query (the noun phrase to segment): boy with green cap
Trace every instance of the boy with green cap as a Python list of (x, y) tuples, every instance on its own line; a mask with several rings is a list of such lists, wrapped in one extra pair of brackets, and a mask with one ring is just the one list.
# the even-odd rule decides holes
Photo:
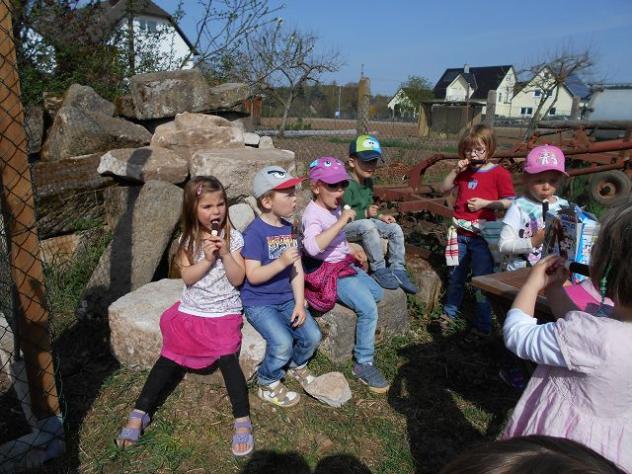
[[(356, 213), (356, 219), (348, 223), (344, 229), (347, 240), (360, 241), (367, 254), (369, 266), (373, 277), (382, 288), (389, 289), (394, 289), (401, 287), (405, 292), (414, 294), (418, 290), (409, 278), (405, 266), (405, 248), (403, 231), (393, 216), (380, 213), (379, 208), (373, 201), (373, 183), (372, 179), (379, 162), (383, 158), (380, 143), (373, 135), (360, 135), (350, 143), (348, 164), (350, 169), (351, 180), (343, 198), (345, 204), (349, 205)], [(388, 268), (382, 251), (381, 238), (386, 238), (388, 242)]]

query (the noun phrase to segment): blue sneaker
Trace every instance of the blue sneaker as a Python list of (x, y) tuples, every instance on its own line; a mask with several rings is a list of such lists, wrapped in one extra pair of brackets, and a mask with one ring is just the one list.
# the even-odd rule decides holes
[(372, 275), (373, 277), (382, 288), (389, 289), (396, 289), (401, 285), (391, 270), (386, 268), (382, 268), (375, 271)]
[(410, 280), (407, 272), (404, 268), (400, 270), (393, 270), (392, 272), (398, 281), (400, 286), (404, 292), (411, 294), (415, 294), (417, 292), (417, 288)]
[(352, 372), (360, 381), (368, 386), (370, 391), (377, 393), (386, 393), (390, 386), (389, 384), (379, 370), (372, 363), (360, 364), (355, 363), (353, 367)]

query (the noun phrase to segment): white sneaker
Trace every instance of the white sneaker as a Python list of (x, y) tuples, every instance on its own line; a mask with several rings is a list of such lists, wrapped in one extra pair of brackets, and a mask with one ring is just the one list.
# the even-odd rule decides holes
[(305, 363), (305, 365), (299, 367), (291, 368), (287, 371), (287, 374), (300, 383), (303, 388), (304, 388), (315, 380), (316, 378), (310, 371)]
[(263, 400), (281, 407), (290, 407), (295, 405), (300, 401), (300, 397), (299, 393), (289, 390), (279, 381), (269, 385), (260, 385), (257, 394)]

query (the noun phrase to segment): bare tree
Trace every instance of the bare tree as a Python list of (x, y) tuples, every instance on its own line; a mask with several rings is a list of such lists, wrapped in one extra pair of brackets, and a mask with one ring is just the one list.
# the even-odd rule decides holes
[(316, 49), (318, 37), (311, 33), (302, 32), (295, 28), (285, 30), (280, 20), (276, 25), (260, 29), (258, 33), (247, 40), (247, 45), (242, 62), (245, 68), (245, 73), (255, 89), (266, 93), (283, 107), (283, 115), (281, 124), (279, 128), (279, 134), (283, 136), (291, 106), (299, 91), (306, 84), (319, 82), (320, 76), (324, 73), (337, 71), (341, 64), (339, 55), (336, 51), (320, 53)]
[(577, 52), (569, 48), (565, 48), (550, 55), (546, 59), (526, 68), (521, 74), (528, 77), (528, 83), (522, 91), (540, 93), (539, 100), (530, 121), (525, 134), (525, 139), (531, 136), (536, 129), (541, 119), (546, 116), (558, 101), (561, 88), (573, 76), (590, 74), (594, 65), (593, 52), (589, 49)]

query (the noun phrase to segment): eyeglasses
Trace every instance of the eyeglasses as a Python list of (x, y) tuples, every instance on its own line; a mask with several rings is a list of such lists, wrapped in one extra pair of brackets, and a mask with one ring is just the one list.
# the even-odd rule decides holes
[(479, 147), (477, 148), (473, 148), (466, 150), (466, 155), (468, 154), (472, 154), (477, 156), (481, 156), (486, 154), (487, 150), (486, 147)]
[(328, 190), (335, 191), (339, 189), (345, 189), (349, 186), (349, 182), (345, 180), (340, 182), (331, 184), (329, 183), (323, 183), (327, 188)]

